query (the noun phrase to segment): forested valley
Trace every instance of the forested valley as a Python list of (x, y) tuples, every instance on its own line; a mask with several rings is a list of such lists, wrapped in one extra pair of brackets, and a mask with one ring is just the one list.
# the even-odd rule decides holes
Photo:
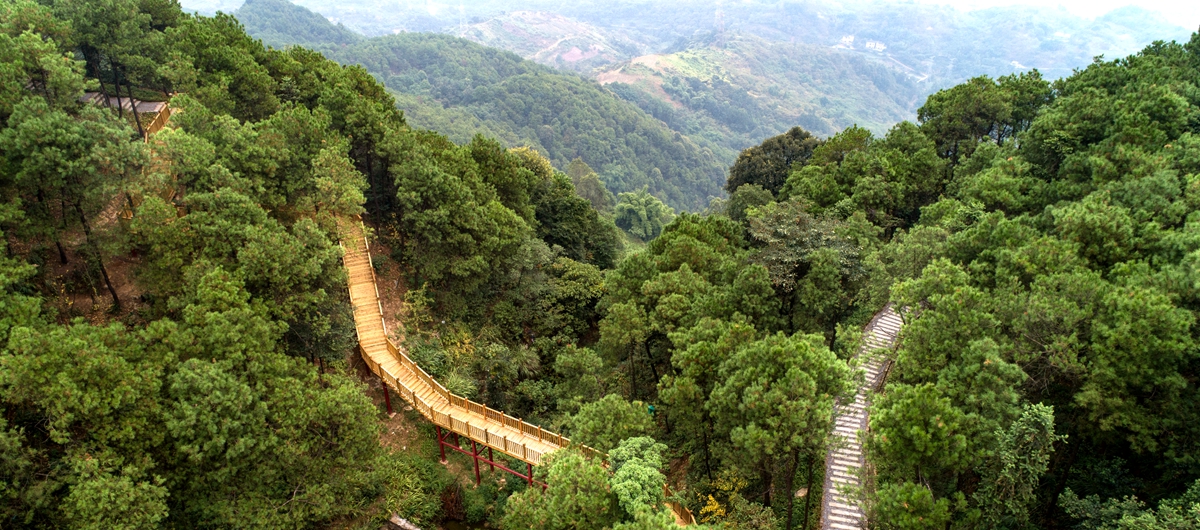
[(296, 44), (310, 46), (342, 64), (360, 64), (388, 89), (412, 126), (440, 132), (456, 143), (465, 143), (481, 133), (514, 147), (533, 146), (560, 169), (577, 158), (590, 166), (613, 193), (635, 192), (644, 188), (676, 209), (702, 210), (713, 197), (720, 196), (724, 169), (738, 151), (678, 133), (655, 117), (596, 84), (576, 74), (557, 71), (506, 52), (447, 35), (410, 32), (365, 39), (285, 0), (252, 0), (234, 13), (256, 34), (278, 46)]
[[(702, 529), (817, 529), (836, 409), (862, 386), (862, 329), (886, 306), (905, 320), (883, 384), (871, 390), (863, 489), (852, 492), (873, 528), (1197, 529), (1200, 517), (1200, 32), (1051, 81), (1036, 73), (973, 79), (928, 97), (916, 117), (879, 134), (854, 126), (824, 138), (797, 127), (741, 152), (722, 180), (727, 196), (685, 209), (652, 181), (631, 181), (614, 196), (583, 156), (556, 155), (546, 145), (511, 148), (487, 133), (456, 139), (411, 125), (384, 83), (365, 66), (344, 66), (306, 47), (264, 47), (231, 15), (187, 15), (174, 0), (0, 0), (0, 405), (0, 526), (16, 528), (378, 528), (395, 515), (421, 528), (665, 530), (676, 527), (668, 503), (687, 506)], [(476, 483), (470, 459), (453, 453), (441, 464), (434, 428), (371, 375), (359, 354), (339, 228), (360, 218), (368, 230), (384, 321), (410, 357), (448, 389), (605, 454), (568, 447), (548, 454), (534, 472), (544, 489), (496, 469)], [(550, 75), (495, 53), (463, 67), (464, 44), (440, 37), (396, 35), (391, 42), (415, 42), (400, 59), (481, 76), (514, 67), (528, 89)], [(169, 103), (169, 122), (144, 114), (127, 100)], [(429, 88), (460, 98), (469, 90), (431, 83)], [(686, 156), (672, 167), (707, 175)], [(351, 39), (331, 56), (367, 42)]]

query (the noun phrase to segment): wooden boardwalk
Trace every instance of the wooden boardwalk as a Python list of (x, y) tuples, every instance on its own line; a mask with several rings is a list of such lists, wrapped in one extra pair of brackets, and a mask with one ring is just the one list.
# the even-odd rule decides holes
[[(341, 224), (344, 259), (361, 355), (372, 371), (424, 416), (436, 425), (531, 465), (539, 464), (545, 454), (571, 444), (568, 439), (451, 393), (412, 361), (405, 352), (389, 339), (375, 282), (375, 273), (360, 222), (347, 220)], [(585, 452), (594, 450), (580, 445)]]
[(892, 348), (899, 333), (902, 323), (900, 316), (890, 305), (874, 317), (865, 330), (864, 341), (858, 355), (866, 374), (863, 384), (858, 388), (853, 402), (839, 403), (835, 408), (835, 420), (834, 441), (826, 459), (825, 480), (822, 501), (821, 530), (854, 530), (866, 528), (866, 518), (854, 491), (862, 487), (861, 472), (865, 462), (859, 432), (865, 433), (868, 428), (868, 408), (871, 390), (876, 388), (884, 374), (885, 356), (877, 353), (880, 348)]
[[(555, 450), (571, 445), (570, 440), (451, 393), (419, 367), (388, 337), (367, 240), (364, 236), (361, 222), (346, 220), (341, 223), (341, 239), (360, 352), (367, 365), (391, 388), (434, 424), (482, 445), (515, 458), (531, 466), (539, 464), (543, 456)], [(676, 502), (666, 502), (678, 525), (685, 526), (696, 523), (693, 514), (684, 506)], [(576, 448), (591, 456), (606, 458), (603, 454), (587, 446), (576, 444)], [(474, 452), (476, 476), (478, 481), (480, 455), (477, 448)], [(664, 484), (664, 495), (670, 496), (670, 489)], [(532, 469), (526, 478), (533, 484)]]

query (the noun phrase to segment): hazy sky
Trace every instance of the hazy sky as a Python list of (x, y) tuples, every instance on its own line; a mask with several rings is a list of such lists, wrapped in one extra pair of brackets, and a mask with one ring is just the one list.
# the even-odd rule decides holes
[[(916, 2), (932, 4), (949, 5), (965, 10), (998, 6), (1013, 5), (1061, 6), (1076, 15), (1089, 18), (1097, 17), (1119, 7), (1133, 5), (1162, 13), (1169, 21), (1194, 32), (1200, 25), (1200, 0), (881, 0), (885, 2), (907, 3)], [(198, 9), (208, 12), (219, 10), (232, 11), (242, 4), (243, 0), (180, 0), (186, 9)], [(314, 1), (290, 0), (298, 4), (314, 7)], [(470, 0), (433, 0), (436, 2), (454, 4)], [(572, 0), (561, 0), (569, 4)], [(678, 0), (658, 0), (669, 2)], [(417, 0), (404, 0), (410, 3)], [(379, 0), (382, 5), (386, 0)]]
[(1102, 15), (1116, 8), (1131, 5), (1161, 12), (1170, 21), (1193, 31), (1200, 27), (1200, 1), (1196, 0), (1043, 0), (1039, 1), (1025, 0), (918, 0), (923, 3), (949, 5), (965, 10), (1008, 5), (1028, 5), (1049, 6), (1058, 5), (1077, 15), (1090, 18)]

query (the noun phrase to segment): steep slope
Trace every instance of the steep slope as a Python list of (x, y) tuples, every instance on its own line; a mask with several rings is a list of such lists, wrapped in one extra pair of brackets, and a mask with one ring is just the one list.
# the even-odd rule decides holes
[(839, 50), (800, 44), (773, 42), (745, 35), (727, 35), (722, 39), (709, 38), (694, 42), (681, 52), (643, 56), (601, 71), (596, 78), (627, 99), (633, 101), (678, 130), (702, 137), (731, 150), (739, 150), (798, 125), (820, 135), (829, 135), (855, 124), (881, 133), (898, 121), (914, 118), (916, 105), (925, 87), (907, 73), (882, 61)]
[(244, 25), (247, 32), (271, 46), (281, 47), (289, 45), (299, 45), (309, 47), (335, 45), (349, 45), (362, 40), (362, 36), (340, 25), (331, 24), (325, 17), (291, 3), (286, 0), (248, 0), (232, 14)]
[(425, 34), (402, 34), (371, 39), (350, 47), (327, 51), (330, 56), (343, 63), (360, 63), (398, 94), (398, 100), (412, 125), (437, 130), (462, 143), (478, 132), (490, 133), (510, 145), (529, 145), (543, 151), (556, 166), (561, 167), (578, 157), (595, 169), (612, 192), (632, 191), (648, 185), (650, 191), (676, 208), (697, 209), (707, 204), (709, 196), (719, 196), (727, 161), (667, 127), (664, 123), (595, 83), (572, 74), (561, 73), (511, 54), (447, 35)]
[(708, 149), (670, 129), (666, 124), (593, 82), (573, 74), (559, 72), (505, 52), (446, 35), (409, 33), (352, 41), (352, 33), (307, 10), (281, 0), (251, 0), (235, 14), (254, 22), (252, 34), (282, 43), (303, 43), (344, 64), (361, 64), (390, 89), (411, 125), (439, 132), (462, 144), (478, 134), (494, 137), (511, 146), (529, 145), (543, 152), (561, 169), (577, 157), (595, 169), (610, 190), (616, 193), (646, 188), (675, 208), (696, 210), (704, 207), (711, 196), (720, 196), (726, 165), (732, 160), (732, 152)]
[(511, 51), (525, 58), (545, 65), (587, 73), (597, 67), (624, 61), (650, 51), (645, 45), (621, 32), (607, 31), (592, 25), (554, 13), (535, 11), (515, 11), (453, 31), (458, 36), (488, 46)]

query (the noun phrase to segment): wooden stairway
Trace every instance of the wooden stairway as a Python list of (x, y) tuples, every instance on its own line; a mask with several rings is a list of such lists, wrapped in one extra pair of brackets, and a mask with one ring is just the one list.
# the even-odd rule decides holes
[[(531, 465), (539, 464), (545, 454), (570, 444), (571, 440), (451, 393), (412, 361), (405, 352), (388, 338), (375, 280), (375, 274), (361, 222), (354, 220), (345, 220), (340, 225), (350, 295), (361, 355), (372, 371), (423, 415), (436, 425)], [(578, 447), (585, 452), (598, 453), (584, 445)]]
[[(539, 464), (543, 456), (557, 449), (572, 445), (568, 439), (451, 393), (412, 361), (405, 352), (389, 339), (378, 293), (373, 265), (361, 221), (344, 219), (340, 222), (341, 238), (349, 289), (361, 355), (372, 371), (424, 416), (436, 425), (531, 465)], [(676, 502), (666, 502), (680, 527), (695, 524), (693, 514), (684, 506)], [(575, 448), (590, 456), (605, 458), (603, 454), (585, 445), (574, 444)], [(475, 452), (477, 474), (480, 456)], [(670, 490), (664, 484), (664, 494), (670, 497)]]

